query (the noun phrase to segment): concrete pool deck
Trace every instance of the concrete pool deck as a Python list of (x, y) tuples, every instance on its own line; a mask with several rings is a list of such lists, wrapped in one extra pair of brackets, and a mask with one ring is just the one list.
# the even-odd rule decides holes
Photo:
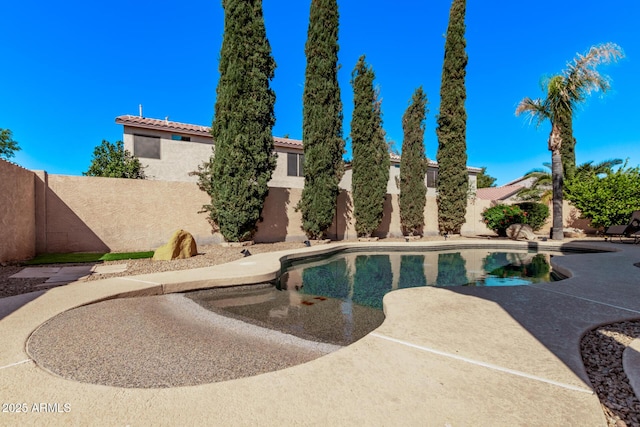
[[(0, 299), (0, 425), (355, 425), (581, 425), (607, 425), (598, 399), (592, 390), (580, 357), (580, 339), (585, 332), (603, 324), (640, 318), (640, 270), (632, 264), (640, 261), (640, 245), (566, 241), (561, 245), (616, 250), (610, 253), (595, 253), (553, 258), (554, 269), (573, 276), (561, 283), (502, 288), (413, 288), (392, 292), (384, 298), (386, 319), (381, 326), (358, 342), (305, 364), (248, 378), (195, 386), (158, 389), (129, 389), (81, 383), (58, 377), (37, 366), (27, 353), (26, 344), (31, 333), (49, 319), (72, 308), (115, 297), (165, 294), (184, 290), (270, 281), (279, 273), (281, 259), (371, 244), (341, 243), (256, 255), (223, 265), (198, 269), (75, 283), (53, 289)], [(554, 241), (531, 243), (464, 239), (443, 242), (377, 243), (374, 247), (415, 248), (425, 247), (450, 248), (484, 246), (521, 249), (533, 246), (540, 250), (558, 249), (560, 245)], [(637, 358), (627, 357), (630, 372)], [(135, 342), (113, 344), (134, 348)]]

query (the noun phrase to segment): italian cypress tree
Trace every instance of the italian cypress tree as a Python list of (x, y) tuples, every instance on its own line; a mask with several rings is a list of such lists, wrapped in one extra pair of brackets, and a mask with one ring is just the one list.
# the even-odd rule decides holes
[(370, 237), (380, 224), (383, 216), (385, 198), (389, 176), (390, 159), (382, 125), (381, 105), (373, 86), (375, 75), (371, 67), (366, 63), (364, 54), (359, 59), (353, 72), (351, 81), (354, 91), (354, 107), (351, 125), (351, 135), (353, 155), (352, 170), (352, 191), (356, 231), (359, 236)]
[(571, 179), (575, 174), (576, 167), (575, 162), (575, 147), (576, 141), (573, 135), (572, 124), (572, 116), (568, 114), (568, 116), (560, 118), (560, 134), (562, 141), (561, 150), (561, 154), (563, 169), (563, 178), (567, 179)]
[(424, 226), (424, 210), (426, 202), (426, 195), (425, 176), (427, 168), (427, 160), (425, 155), (424, 140), (425, 122), (427, 111), (427, 96), (420, 86), (414, 93), (410, 104), (403, 116), (402, 121), (404, 136), (402, 147), (402, 158), (400, 168), (400, 190), (399, 203), (401, 224), (404, 232), (408, 234), (421, 234)]
[(333, 0), (312, 0), (311, 5), (307, 40), (305, 50), (307, 61), (303, 99), (303, 127), (305, 184), (301, 199), (297, 207), (302, 212), (303, 228), (310, 238), (321, 238), (332, 223), (334, 217), (339, 189), (338, 185), (344, 170), (342, 157), (344, 153), (344, 141), (342, 137), (342, 105), (340, 97), (340, 90), (337, 78), (338, 32), (339, 19), (337, 2)]
[(276, 165), (272, 132), (275, 121), (274, 113), (275, 93), (270, 87), (270, 81), (274, 78), (275, 64), (266, 34), (261, 0), (222, 0), (225, 15), (224, 34), (219, 63), (220, 79), (218, 84), (214, 118), (211, 131), (215, 142), (215, 154), (210, 164), (211, 172), (210, 186), (212, 199), (210, 215), (227, 241), (241, 241), (250, 240), (255, 232), (268, 191), (267, 184)]
[(437, 184), (438, 216), (440, 233), (459, 233), (465, 219), (467, 203), (468, 183), (466, 144), (466, 116), (465, 103), (466, 95), (465, 80), (467, 60), (465, 34), (465, 18), (466, 0), (453, 0), (451, 8), (445, 46), (445, 50), (440, 93), (440, 111), (437, 119), (438, 125), (436, 131), (438, 139), (438, 151), (436, 156), (439, 168)]

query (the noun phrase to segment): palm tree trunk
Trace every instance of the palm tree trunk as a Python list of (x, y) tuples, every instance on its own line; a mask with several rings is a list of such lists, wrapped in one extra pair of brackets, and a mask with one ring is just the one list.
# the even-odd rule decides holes
[(564, 236), (563, 227), (563, 171), (561, 153), (559, 147), (552, 151), (552, 183), (553, 197), (552, 208), (553, 216), (552, 233), (551, 238), (554, 240), (563, 240)]

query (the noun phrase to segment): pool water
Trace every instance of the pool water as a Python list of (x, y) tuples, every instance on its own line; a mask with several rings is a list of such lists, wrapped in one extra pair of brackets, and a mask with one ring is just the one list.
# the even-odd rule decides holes
[(191, 292), (186, 295), (205, 308), (263, 326), (279, 330), (307, 339), (341, 345), (347, 345), (359, 339), (381, 324), (384, 319), (382, 300), (386, 293), (399, 289), (426, 286), (444, 287), (455, 286), (518, 286), (555, 280), (550, 269), (550, 253), (489, 251), (483, 248), (432, 252), (342, 252), (332, 255), (292, 262), (285, 266), (278, 281), (275, 285), (250, 286), (228, 289), (213, 289)]

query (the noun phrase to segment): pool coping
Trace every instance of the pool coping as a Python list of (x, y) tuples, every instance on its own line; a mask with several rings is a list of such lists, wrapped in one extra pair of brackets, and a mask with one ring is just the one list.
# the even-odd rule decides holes
[[(267, 425), (290, 423), (316, 425), (329, 423), (404, 424), (410, 425), (521, 424), (554, 425), (568, 423), (586, 425), (606, 425), (600, 405), (580, 367), (579, 348), (574, 345), (586, 331), (602, 324), (640, 317), (640, 280), (629, 267), (640, 257), (640, 246), (601, 242), (553, 241), (531, 243), (500, 240), (463, 239), (436, 242), (374, 243), (342, 242), (256, 255), (219, 266), (75, 283), (54, 289), (0, 300), (0, 336), (5, 344), (0, 350), (0, 395), (3, 403), (26, 402), (28, 414), (0, 413), (1, 424), (82, 424), (86, 423), (174, 425), (178, 423), (206, 424)], [(553, 258), (553, 268), (570, 277), (561, 293), (544, 284), (527, 286), (528, 290), (510, 291), (509, 301), (489, 290), (457, 292), (439, 288), (398, 290), (384, 297), (386, 321), (367, 337), (336, 352), (305, 364), (258, 376), (219, 383), (169, 389), (127, 389), (78, 383), (54, 376), (39, 368), (28, 356), (25, 346), (30, 334), (45, 321), (66, 310), (110, 298), (165, 294), (205, 288), (271, 281), (279, 275), (281, 261), (352, 248), (432, 248), (446, 249), (495, 246), (507, 248), (553, 250), (570, 247), (614, 250), (610, 253)], [(546, 331), (527, 324), (528, 307), (537, 307), (532, 316), (547, 319), (561, 330)], [(34, 412), (34, 403), (60, 404), (62, 411)], [(295, 403), (273, 399), (280, 394), (295, 398)], [(615, 282), (615, 295), (601, 287)], [(64, 411), (67, 402), (71, 410)]]

